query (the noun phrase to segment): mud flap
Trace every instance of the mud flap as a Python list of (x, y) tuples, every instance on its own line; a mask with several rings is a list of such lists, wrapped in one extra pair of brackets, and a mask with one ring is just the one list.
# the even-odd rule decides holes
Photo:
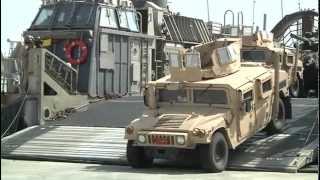
[(290, 97), (285, 97), (281, 98), (283, 101), (285, 108), (285, 113), (286, 119), (291, 119), (292, 117), (292, 106)]

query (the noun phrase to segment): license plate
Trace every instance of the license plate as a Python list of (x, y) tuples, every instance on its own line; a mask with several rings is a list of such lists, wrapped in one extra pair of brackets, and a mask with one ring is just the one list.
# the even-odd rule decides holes
[(158, 135), (152, 137), (152, 142), (153, 144), (164, 145), (169, 145), (170, 143), (170, 138), (169, 136), (165, 137), (167, 136), (156, 136)]

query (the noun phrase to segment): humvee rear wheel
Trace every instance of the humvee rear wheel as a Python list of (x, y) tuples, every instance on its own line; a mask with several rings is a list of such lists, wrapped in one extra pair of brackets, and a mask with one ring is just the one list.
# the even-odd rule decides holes
[(228, 163), (229, 153), (229, 149), (228, 144), (224, 135), (220, 132), (216, 132), (212, 137), (212, 140), (210, 144), (202, 145), (200, 145), (199, 150), (201, 163), (204, 170), (208, 172), (220, 172), (226, 169), (227, 163)]
[(285, 117), (286, 112), (284, 103), (282, 99), (280, 97), (279, 102), (279, 108), (278, 115), (276, 119), (272, 119), (269, 123), (266, 128), (267, 133), (271, 135), (272, 134), (281, 133), (286, 123), (286, 115)]
[(130, 165), (134, 168), (144, 168), (151, 167), (153, 163), (153, 158), (149, 156), (147, 156), (143, 147), (135, 146), (133, 146), (133, 141), (131, 140), (129, 140), (127, 144), (127, 158), (129, 165)]

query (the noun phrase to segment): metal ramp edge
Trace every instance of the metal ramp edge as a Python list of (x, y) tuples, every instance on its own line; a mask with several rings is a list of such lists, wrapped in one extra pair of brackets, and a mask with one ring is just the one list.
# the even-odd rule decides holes
[[(127, 165), (126, 154), (126, 140), (123, 139), (124, 135), (124, 128), (88, 127), (64, 126), (33, 126), (5, 138), (1, 139), (1, 157), (11, 159), (39, 160), (96, 163), (106, 164)], [(315, 139), (305, 147), (301, 148), (297, 148), (294, 150), (286, 149), (284, 153), (277, 154), (269, 152), (280, 147), (285, 147), (286, 143), (278, 143), (280, 139), (285, 139), (289, 137), (296, 139), (294, 136), (286, 134), (280, 134), (269, 137), (265, 137), (262, 132), (257, 134), (231, 153), (231, 157), (227, 169), (234, 170), (274, 171), (287, 172), (298, 172), (298, 170), (316, 158), (318, 150), (318, 138)], [(261, 147), (268, 146), (268, 142), (275, 149), (268, 149), (264, 152), (258, 149), (257, 146)], [(249, 153), (253, 149), (263, 152), (261, 154)], [(271, 142), (278, 142), (275, 144), (269, 142)], [(300, 143), (298, 140), (296, 144)]]
[(123, 139), (124, 135), (124, 128), (112, 128), (90, 127), (62, 126), (34, 126), (23, 130), (10, 136), (6, 137), (1, 140), (1, 157), (11, 159), (36, 160), (66, 161), (69, 162), (86, 162), (105, 163), (120, 164), (118, 165), (126, 164), (126, 141)]
[[(255, 157), (254, 160), (249, 161), (242, 161), (236, 158), (231, 158), (228, 165), (228, 169), (233, 170), (240, 170), (263, 171), (273, 171), (293, 173), (297, 173), (300, 169), (313, 162), (318, 158), (319, 146), (318, 141), (319, 143), (319, 138), (317, 138), (306, 146), (299, 150), (294, 152), (293, 151), (294, 155), (287, 155), (283, 154), (283, 156), (277, 157)], [(246, 153), (242, 152), (243, 156)], [(237, 153), (233, 154), (237, 156)]]

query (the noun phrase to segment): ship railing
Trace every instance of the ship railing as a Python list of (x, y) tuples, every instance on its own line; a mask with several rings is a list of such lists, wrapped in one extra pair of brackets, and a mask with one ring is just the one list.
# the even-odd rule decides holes
[(17, 93), (20, 85), (20, 74), (19, 69), (17, 64), (17, 60), (14, 58), (3, 58), (1, 64), (2, 67), (1, 72), (1, 94)]

